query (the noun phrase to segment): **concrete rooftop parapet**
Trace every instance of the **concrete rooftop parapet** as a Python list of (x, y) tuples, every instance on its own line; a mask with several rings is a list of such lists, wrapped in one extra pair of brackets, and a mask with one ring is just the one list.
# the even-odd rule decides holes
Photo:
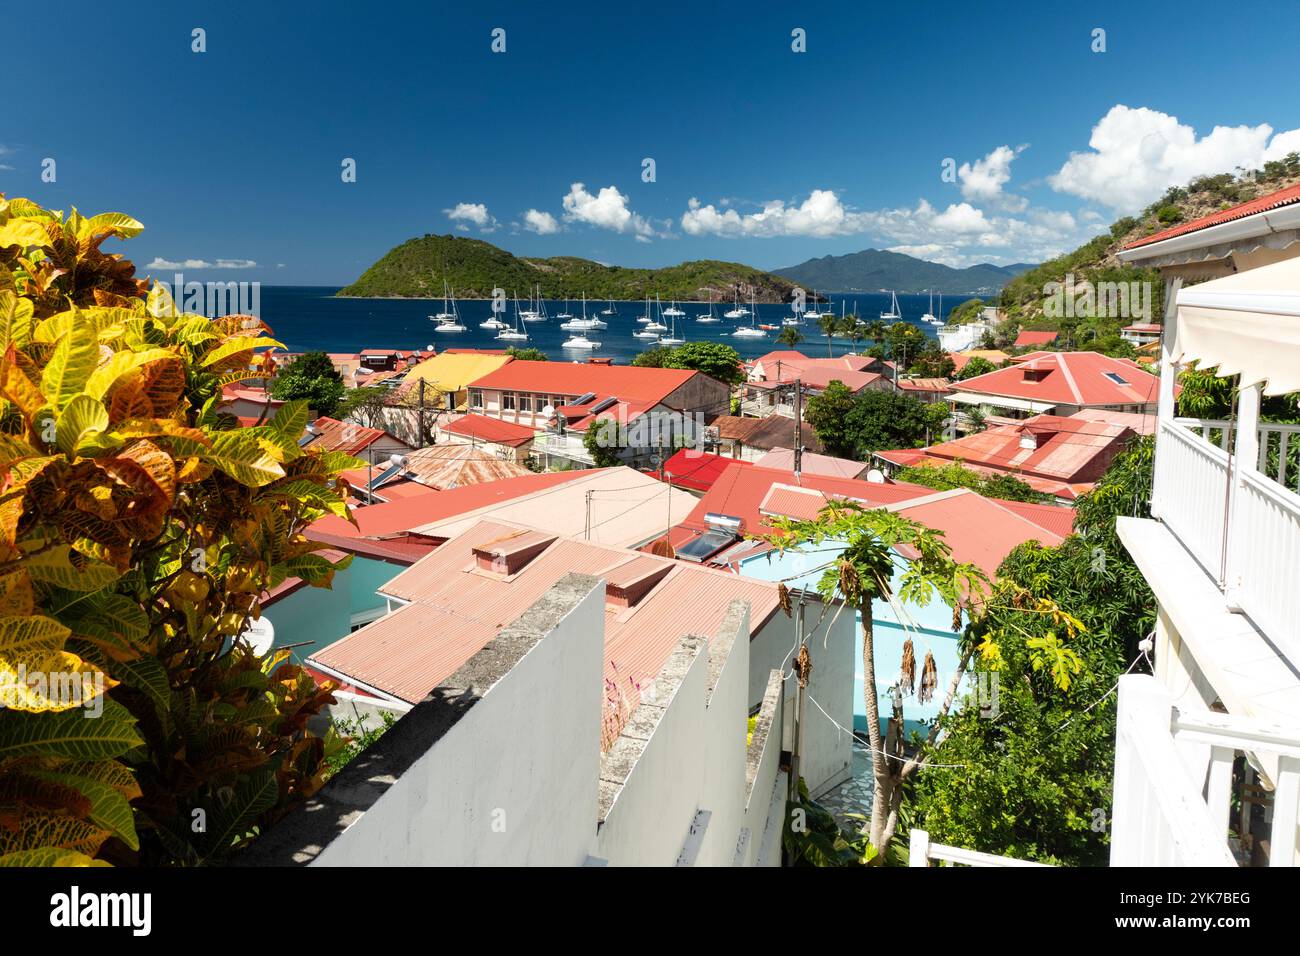
[[(765, 758), (768, 754), (769, 737), (779, 757), (781, 728), (778, 721), (783, 697), (783, 674), (774, 668), (769, 674), (769, 678), (750, 742), (746, 752), (746, 806), (748, 807)], [(776, 725), (776, 735), (772, 738), (772, 728)]]
[(289, 813), (235, 860), (236, 865), (263, 866), (309, 865), (396, 785), (403, 774), (445, 737), (541, 640), (549, 634), (594, 591), (604, 587), (596, 577), (569, 572), (460, 668), (327, 783), (312, 799)]
[(597, 823), (604, 823), (615, 800), (641, 756), (660, 721), (667, 711), (677, 690), (698, 656), (707, 649), (707, 639), (694, 635), (684, 635), (648, 688), (641, 694), (640, 702), (623, 728), (613, 746), (601, 756)]
[(737, 637), (743, 635), (746, 641), (750, 636), (749, 616), (750, 610), (749, 602), (739, 599), (733, 599), (730, 603), (717, 632), (709, 643), (708, 672), (707, 692), (710, 701), (735, 644)]

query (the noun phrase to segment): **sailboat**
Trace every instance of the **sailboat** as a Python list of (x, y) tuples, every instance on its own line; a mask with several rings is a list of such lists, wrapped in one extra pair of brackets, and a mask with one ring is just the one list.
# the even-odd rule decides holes
[(662, 312), (662, 315), (670, 317), (671, 329), (667, 335), (661, 335), (660, 340), (660, 344), (665, 345), (680, 345), (684, 343), (685, 339), (677, 335), (676, 328), (676, 319), (678, 315), (685, 315), (682, 311), (675, 308), (675, 302), (674, 307)]
[(889, 311), (880, 313), (881, 320), (900, 320), (902, 317), (895, 292), (891, 292), (891, 305)]
[(672, 318), (683, 317), (687, 314), (685, 312), (677, 308), (675, 300), (672, 300), (669, 309), (662, 311), (662, 315)]
[[(812, 298), (812, 308), (805, 308), (803, 318), (816, 321), (827, 315), (834, 315), (829, 311), (825, 312), (819, 311), (817, 306), (818, 296), (814, 288)], [(795, 323), (785, 323), (788, 324), (797, 324)]]
[(647, 331), (661, 332), (668, 331), (668, 326), (662, 322), (663, 312), (662, 305), (656, 295), (656, 302), (658, 306), (659, 314), (659, 319), (653, 320), (648, 322), (645, 327)]
[(518, 300), (516, 295), (515, 300), (515, 325), (512, 327), (507, 327), (498, 332), (496, 339), (506, 341), (527, 341), (529, 337), (522, 327), (522, 318)]
[[(751, 338), (761, 338), (766, 337), (766, 331), (760, 328), (754, 326), (751, 319), (751, 325), (739, 327), (732, 333), (734, 337)], [(751, 305), (756, 311), (756, 305), (754, 302), (753, 294), (751, 292)], [(745, 314), (751, 314), (749, 310), (743, 310)]]
[(583, 297), (583, 318), (575, 319), (561, 325), (561, 328), (567, 328), (575, 332), (561, 345), (563, 349), (586, 350), (593, 350), (599, 348), (601, 343), (587, 338), (583, 332), (591, 328), (591, 322), (596, 320), (588, 320), (586, 313), (585, 291)]
[(435, 332), (465, 332), (465, 326), (460, 323), (454, 300), (447, 284), (444, 280), (444, 310), (438, 314), (428, 317), (438, 323)]
[(540, 292), (540, 286), (538, 284), (536, 294), (536, 305), (530, 297), (530, 308), (519, 313), (520, 319), (525, 322), (539, 322), (546, 321), (548, 317), (545, 311), (545, 307)]
[(607, 324), (597, 318), (587, 316), (586, 304), (584, 292), (583, 301), (582, 317), (572, 319), (567, 322), (561, 323), (560, 328), (569, 331), (585, 331), (607, 328)]
[(720, 321), (714, 312), (714, 306), (711, 289), (709, 295), (709, 308), (708, 312), (697, 316), (696, 321), (702, 323), (716, 323)]
[(658, 333), (649, 329), (650, 317), (650, 307), (649, 298), (647, 295), (645, 307), (645, 314), (638, 318), (638, 322), (645, 322), (645, 327), (633, 333), (634, 338), (646, 340), (658, 340), (659, 336)]
[(738, 299), (738, 290), (735, 296), (735, 304), (732, 310), (729, 310), (722, 315), (729, 319), (738, 319), (743, 318), (749, 314), (749, 311), (740, 306)]
[(942, 293), (939, 293), (939, 312), (937, 317), (933, 319), (933, 323), (941, 326), (945, 324), (945, 321), (943, 317), (943, 300)]
[(933, 291), (930, 289), (930, 296), (929, 307), (926, 313), (921, 316), (921, 321), (929, 323), (935, 323), (938, 321), (933, 313), (934, 298)]
[(615, 307), (613, 298), (611, 297), (609, 301), (609, 305), (607, 309), (602, 310), (600, 314), (605, 315), (617, 315), (618, 313)]
[(575, 316), (568, 312), (569, 304), (569, 299), (566, 295), (565, 300), (564, 311), (556, 315), (556, 318), (565, 321), (572, 320)]

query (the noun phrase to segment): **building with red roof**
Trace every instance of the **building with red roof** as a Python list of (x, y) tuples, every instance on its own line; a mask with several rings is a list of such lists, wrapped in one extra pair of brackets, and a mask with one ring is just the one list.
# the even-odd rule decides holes
[(1017, 348), (1046, 345), (1055, 341), (1059, 333), (1055, 331), (1045, 331), (1021, 330), (1012, 345)]
[(921, 449), (879, 451), (874, 456), (890, 474), (902, 467), (922, 465), (939, 466), (956, 463), (984, 475), (1007, 474), (1022, 480), (1038, 491), (1051, 495), (1064, 502), (1072, 501), (1090, 488), (1103, 475), (1115, 456), (1123, 450), (1138, 433), (1124, 424), (1092, 420), (1083, 413), (1068, 418), (1050, 415), (1038, 415), (1014, 425), (997, 426)]
[(1159, 342), (1163, 331), (1163, 326), (1158, 323), (1136, 323), (1123, 327), (1120, 334), (1122, 339), (1136, 346), (1141, 346)]
[(882, 363), (870, 356), (848, 355), (832, 358), (811, 358), (795, 350), (778, 350), (766, 354), (749, 365), (746, 381), (742, 388), (742, 410), (744, 414), (762, 418), (774, 413), (793, 417), (795, 382), (799, 383), (805, 396), (821, 394), (832, 381), (839, 381), (855, 394), (867, 389), (889, 390), (892, 385)]
[(703, 423), (728, 410), (731, 391), (726, 384), (694, 370), (647, 368), (622, 365), (515, 360), (473, 381), (469, 388), (469, 412), (532, 429), (535, 433), (533, 451), (538, 457), (590, 464), (595, 461), (583, 442), (583, 434), (597, 419), (611, 419), (619, 425), (618, 445), (622, 460), (634, 466), (649, 463), (662, 447), (672, 447), (683, 442), (699, 445)]
[(412, 446), (386, 431), (322, 416), (307, 426), (301, 445), (328, 451), (341, 451), (376, 464), (387, 461), (390, 456), (404, 454), (413, 450)]
[(748, 463), (729, 457), (691, 449), (681, 449), (665, 462), (662, 471), (663, 477), (676, 486), (699, 492), (707, 492), (722, 474), (733, 464), (747, 465)]
[(1129, 360), (1111, 358), (1095, 352), (1040, 352), (1019, 360), (1012, 366), (954, 383), (950, 399), (958, 428), (970, 427), (971, 420), (964, 412), (977, 407), (985, 415), (1017, 420), (1044, 413), (1067, 417), (1083, 409), (1099, 408), (1141, 414), (1155, 414), (1158, 397), (1158, 379)]
[(531, 427), (479, 414), (466, 414), (443, 424), (439, 430), (440, 437), (448, 441), (485, 448), (498, 457), (503, 459), (521, 462), (527, 459), (537, 432)]
[[(1125, 252), (1166, 243), (1173, 246), (1171, 241), (1186, 236), (1194, 243), (1203, 244), (1199, 238), (1190, 235), (1258, 215), (1300, 205), (1300, 183), (1188, 222), (1179, 224), (1129, 243), (1124, 247)], [(1285, 225), (1295, 228), (1293, 215)], [(1280, 223), (1272, 229), (1284, 225)]]

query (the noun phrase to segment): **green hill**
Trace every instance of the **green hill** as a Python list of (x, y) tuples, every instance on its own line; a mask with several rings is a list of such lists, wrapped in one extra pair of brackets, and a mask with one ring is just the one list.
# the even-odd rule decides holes
[(1119, 218), (1105, 234), (1096, 237), (1074, 251), (1026, 271), (1003, 287), (998, 308), (1005, 318), (996, 340), (1001, 347), (1013, 340), (1018, 328), (1065, 332), (1055, 345), (1059, 348), (1083, 347), (1122, 354), (1127, 351), (1119, 337), (1119, 330), (1134, 319), (1114, 316), (1060, 319), (1044, 315), (1047, 285), (1073, 275), (1075, 282), (1151, 282), (1151, 321), (1160, 322), (1164, 314), (1163, 287), (1157, 269), (1125, 265), (1116, 256), (1125, 245), (1183, 222), (1190, 221), (1300, 182), (1300, 154), (1292, 154), (1279, 161), (1266, 163), (1263, 169), (1234, 174), (1228, 173), (1198, 178), (1183, 186), (1170, 187), (1163, 196), (1136, 216)]
[(495, 286), (524, 298), (539, 283), (543, 297), (576, 299), (585, 292), (589, 299), (637, 300), (657, 294), (666, 300), (707, 300), (711, 294), (719, 302), (730, 302), (738, 292), (743, 301), (753, 291), (758, 302), (789, 301), (794, 282), (742, 264), (709, 260), (692, 261), (660, 269), (622, 268), (575, 257), (521, 258), (485, 241), (449, 235), (426, 235), (397, 245), (361, 275), (356, 281), (338, 292), (340, 296), (387, 297), (441, 297), (444, 278), (459, 298), (488, 298)]

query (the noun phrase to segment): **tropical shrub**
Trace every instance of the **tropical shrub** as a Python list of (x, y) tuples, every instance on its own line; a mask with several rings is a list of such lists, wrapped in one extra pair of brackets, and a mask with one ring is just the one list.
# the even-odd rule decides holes
[(259, 658), (242, 634), (260, 614), (259, 596), (291, 576), (327, 587), (336, 568), (301, 531), (324, 512), (349, 516), (337, 472), (361, 464), (347, 455), (303, 451), (297, 444), (306, 422), (306, 402), (288, 402), (269, 423), (248, 429), (218, 410), (222, 386), (254, 377), (259, 351), (279, 346), (258, 318), (234, 315), (216, 319), (179, 312), (164, 286), (146, 291), (128, 260), (98, 251), (105, 238), (134, 236), (143, 226), (118, 213), (85, 218), (0, 199), (0, 528), (0, 864), (116, 862), (197, 864), (222, 859), (321, 783), (327, 746), (305, 726), (332, 698), (282, 652)]

